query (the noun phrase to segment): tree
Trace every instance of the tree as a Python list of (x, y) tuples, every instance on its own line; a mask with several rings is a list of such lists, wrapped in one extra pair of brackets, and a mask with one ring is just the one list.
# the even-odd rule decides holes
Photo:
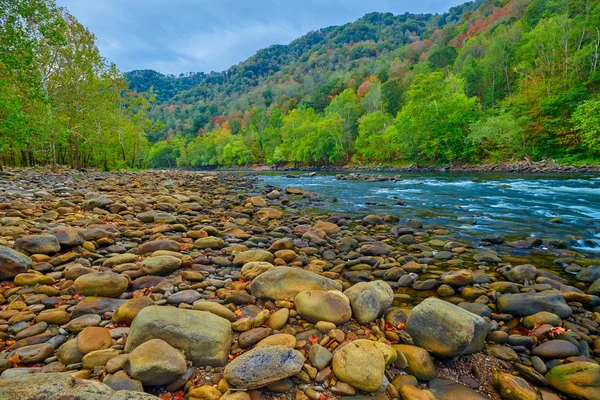
[(492, 116), (475, 122), (470, 127), (471, 131), (468, 136), (469, 141), (483, 150), (492, 161), (508, 160), (524, 156), (525, 158), (529, 159), (529, 152), (527, 148), (527, 142), (522, 129), (515, 117), (509, 113)]
[(355, 145), (357, 154), (363, 157), (367, 161), (392, 161), (394, 152), (389, 143), (388, 130), (393, 122), (393, 117), (383, 111), (378, 111), (364, 116), (359, 120), (359, 134)]
[(381, 90), (381, 94), (384, 108), (387, 113), (393, 116), (395, 116), (402, 106), (404, 102), (404, 89), (400, 81), (393, 79), (394, 80), (389, 80), (382, 85)]
[(433, 69), (442, 69), (447, 67), (453, 65), (458, 55), (456, 48), (452, 46), (443, 46), (433, 51), (429, 56), (429, 61)]
[(573, 124), (578, 130), (583, 142), (591, 152), (600, 153), (600, 97), (596, 97), (588, 100), (579, 105), (573, 114), (572, 119)]
[(466, 140), (470, 124), (476, 121), (480, 115), (482, 109), (476, 97), (466, 97), (464, 90), (464, 80), (452, 75), (445, 78), (442, 72), (435, 72), (429, 75), (419, 75), (408, 93), (408, 101), (394, 121), (395, 129), (395, 144), (401, 151), (404, 157), (414, 161), (427, 160), (435, 162), (453, 162), (458, 159), (464, 159), (469, 156), (471, 150), (467, 145)]

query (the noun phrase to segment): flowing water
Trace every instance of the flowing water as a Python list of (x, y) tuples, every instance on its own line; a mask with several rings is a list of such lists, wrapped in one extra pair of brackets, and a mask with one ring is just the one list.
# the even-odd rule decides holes
[[(325, 211), (337, 211), (361, 215), (384, 213), (394, 215), (404, 220), (417, 219), (425, 223), (440, 225), (458, 233), (481, 237), (492, 234), (501, 234), (510, 239), (522, 239), (529, 236), (567, 240), (572, 248), (585, 252), (600, 253), (600, 177), (581, 175), (527, 175), (480, 173), (462, 174), (402, 173), (400, 181), (373, 182), (336, 180), (334, 174), (321, 174), (314, 176), (302, 176), (294, 180), (281, 173), (268, 173), (259, 174), (263, 184), (284, 188), (290, 186), (313, 192), (325, 199), (320, 203), (306, 205)], [(404, 206), (394, 205), (399, 200), (405, 202)], [(560, 222), (550, 222), (555, 218), (559, 218)]]

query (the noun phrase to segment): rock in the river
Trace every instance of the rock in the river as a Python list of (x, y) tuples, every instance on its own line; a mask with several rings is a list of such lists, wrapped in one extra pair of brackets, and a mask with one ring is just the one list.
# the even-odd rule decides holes
[(260, 299), (280, 300), (288, 298), (294, 297), (299, 293), (306, 290), (342, 290), (341, 283), (300, 268), (290, 267), (277, 267), (260, 274), (257, 278), (252, 281), (251, 289), (254, 296)]
[(530, 281), (534, 280), (537, 276), (538, 272), (536, 267), (530, 264), (526, 264), (522, 265), (516, 266), (504, 273), (504, 275), (509, 281), (514, 282), (518, 282), (520, 283), (526, 281)]
[(42, 234), (38, 235), (30, 235), (22, 236), (15, 241), (15, 250), (24, 250), (33, 254), (53, 254), (60, 251), (60, 245), (55, 235), (48, 234)]
[(379, 389), (382, 385), (385, 367), (387, 362), (386, 355), (382, 348), (388, 346), (382, 343), (364, 339), (360, 339), (348, 343), (342, 346), (335, 353), (332, 362), (333, 372), (338, 379), (356, 388), (369, 392), (373, 392)]
[(344, 293), (350, 300), (353, 314), (359, 323), (365, 324), (373, 321), (382, 315), (392, 305), (394, 294), (390, 286), (384, 281), (374, 281), (370, 282), (360, 282), (347, 289)]
[(226, 364), (231, 344), (231, 323), (227, 320), (210, 312), (180, 309), (175, 307), (151, 306), (142, 309), (137, 315), (133, 321), (128, 339), (125, 348), (126, 352), (130, 352), (142, 343), (152, 339), (162, 339), (174, 347), (184, 351), (187, 359), (192, 361), (195, 366), (221, 366)]
[(588, 289), (587, 293), (591, 295), (593, 295), (600, 296), (600, 278), (599, 278), (592, 283)]
[(124, 276), (111, 272), (97, 272), (83, 275), (76, 279), (74, 283), (76, 290), (86, 296), (96, 296), (116, 298), (120, 296), (127, 289), (129, 282)]
[(0, 245), (0, 281), (11, 280), (20, 273), (25, 273), (32, 264), (31, 258), (19, 252), (5, 246)]
[(68, 373), (40, 373), (38, 374), (29, 374), (7, 379), (0, 379), (0, 398), (20, 400), (38, 400), (42, 399), (53, 400), (81, 400), (85, 399), (102, 400), (159, 400), (159, 398), (146, 393), (129, 391), (114, 391), (108, 386), (97, 381), (91, 380), (79, 379), (75, 378)]
[(278, 345), (274, 346), (265, 346), (259, 347), (242, 354), (227, 365), (224, 371), (224, 377), (230, 384), (237, 388), (253, 389), (265, 386), (269, 384), (294, 375), (301, 371), (304, 361), (304, 357), (301, 353), (286, 346)]
[(553, 313), (564, 319), (569, 317), (573, 314), (573, 310), (569, 307), (561, 293), (557, 291), (546, 291), (537, 293), (527, 293), (505, 294), (499, 297), (497, 302), (500, 312), (510, 314), (519, 317), (524, 317), (544, 311)]
[(348, 300), (342, 293), (330, 292), (319, 290), (309, 290), (301, 292), (295, 296), (294, 301), (296, 308), (301, 317), (310, 322), (315, 323), (319, 321), (324, 321), (331, 322), (337, 325), (341, 324), (349, 320), (353, 314)]
[(600, 265), (596, 265), (585, 268), (578, 272), (577, 277), (578, 280), (584, 282), (593, 282), (598, 279), (600, 279)]
[(153, 386), (167, 384), (172, 382), (183, 376), (186, 370), (186, 363), (185, 359), (181, 353), (166, 342), (159, 339), (153, 339), (138, 345), (128, 356), (123, 366), (129, 376), (140, 381), (144, 384)]
[(453, 357), (482, 350), (489, 326), (483, 318), (450, 303), (434, 298), (428, 298), (413, 309), (410, 314), (406, 326), (406, 331), (410, 334), (417, 345), (436, 355), (444, 357)]
[(545, 376), (550, 386), (568, 395), (578, 399), (587, 400), (600, 400), (600, 365), (589, 362), (579, 362), (579, 361), (556, 366), (549, 371)]

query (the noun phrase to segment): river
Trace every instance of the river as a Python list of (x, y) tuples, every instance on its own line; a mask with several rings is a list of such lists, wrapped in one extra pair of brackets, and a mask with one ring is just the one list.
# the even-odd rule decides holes
[[(442, 173), (402, 173), (400, 181), (372, 182), (337, 180), (333, 172), (309, 176), (305, 174), (286, 173), (302, 177), (293, 179), (282, 173), (265, 172), (259, 175), (263, 185), (270, 185), (282, 188), (290, 186), (314, 192), (324, 199), (319, 203), (310, 202), (305, 206), (323, 211), (335, 211), (361, 215), (385, 213), (397, 216), (402, 220), (417, 219), (425, 223), (443, 226), (460, 234), (481, 237), (491, 234), (501, 234), (510, 239), (522, 239), (529, 236), (567, 240), (571, 248), (590, 253), (600, 254), (600, 177), (581, 175), (531, 175), (476, 173), (464, 174)], [(400, 199), (405, 205), (395, 205)], [(550, 221), (559, 217), (559, 223)]]

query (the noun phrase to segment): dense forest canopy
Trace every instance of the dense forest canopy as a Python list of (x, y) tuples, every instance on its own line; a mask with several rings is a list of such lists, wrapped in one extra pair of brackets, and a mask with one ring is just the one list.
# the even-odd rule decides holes
[[(0, 145), (5, 151), (4, 163), (23, 164), (42, 161), (108, 167), (177, 167), (192, 168), (265, 164), (323, 165), (355, 163), (401, 165), (422, 165), (552, 159), (565, 163), (597, 162), (600, 157), (600, 67), (600, 0), (477, 0), (453, 8), (443, 15), (371, 13), (354, 22), (311, 32), (289, 44), (271, 46), (223, 72), (165, 75), (149, 70), (132, 71), (123, 76), (99, 56), (93, 36), (64, 10), (58, 9), (50, 2), (2, 0), (0, 23)], [(91, 56), (78, 55), (85, 47)]]

